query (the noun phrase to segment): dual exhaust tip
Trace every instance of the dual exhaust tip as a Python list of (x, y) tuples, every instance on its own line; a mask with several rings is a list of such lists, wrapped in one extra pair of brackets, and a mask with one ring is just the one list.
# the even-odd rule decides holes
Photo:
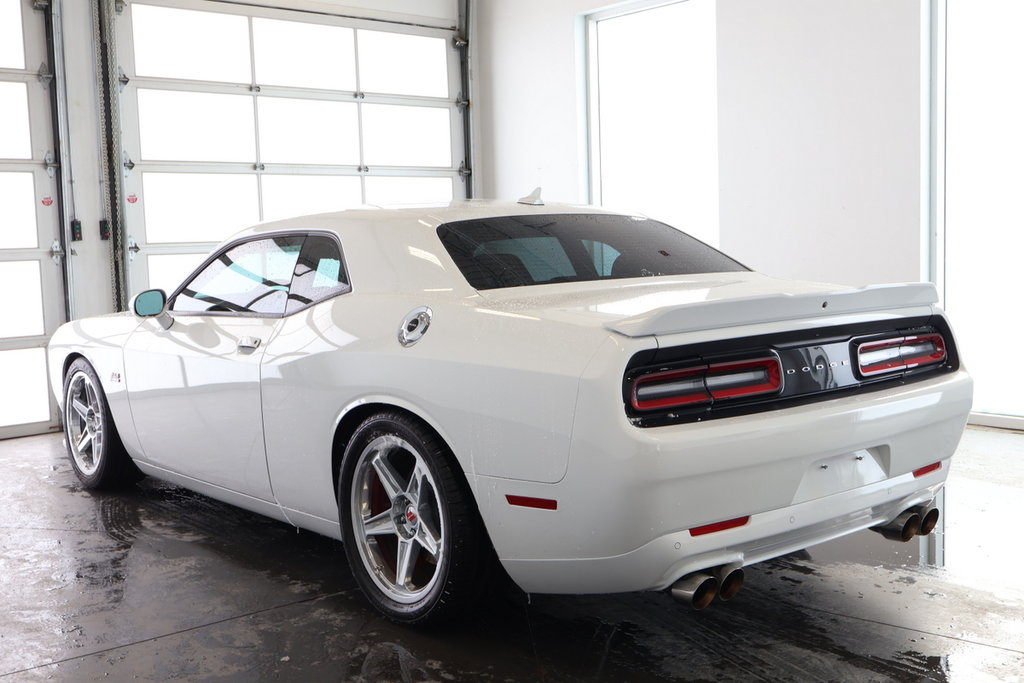
[[(744, 584), (744, 574), (741, 564), (731, 564), (689, 574), (676, 581), (670, 588), (670, 595), (678, 602), (688, 605), (695, 610), (701, 610), (707, 607), (717, 598), (723, 601), (732, 600), (738, 593)], [(870, 528), (890, 540), (906, 542), (917, 536), (928, 536), (936, 527), (940, 514), (937, 508), (929, 504), (912, 507), (906, 510), (893, 520), (885, 524)]]
[(939, 510), (929, 504), (917, 506), (907, 509), (893, 520), (885, 524), (870, 528), (890, 540), (901, 542), (907, 542), (916, 536), (925, 536), (930, 534), (935, 528), (939, 519)]
[(670, 594), (676, 601), (690, 606), (695, 610), (701, 610), (710, 605), (716, 597), (723, 601), (731, 600), (741, 590), (744, 580), (744, 573), (742, 567), (736, 563), (686, 575), (673, 584), (670, 589)]

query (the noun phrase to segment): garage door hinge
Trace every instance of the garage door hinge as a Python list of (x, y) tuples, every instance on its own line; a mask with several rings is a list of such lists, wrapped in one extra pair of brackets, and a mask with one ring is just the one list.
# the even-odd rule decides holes
[(123, 69), (119, 65), (118, 70), (118, 74), (119, 92), (123, 92), (124, 88), (127, 86), (130, 81)]
[(124, 0), (115, 0), (114, 5), (115, 12), (119, 15), (122, 14), (126, 4)]
[(455, 48), (464, 48), (468, 46), (469, 42), (465, 37), (459, 35), (453, 36), (453, 44)]
[(133, 236), (129, 235), (127, 239), (127, 246), (128, 258), (130, 262), (134, 261), (137, 255), (141, 250)]
[(462, 161), (458, 170), (459, 177), (466, 178), (472, 174), (472, 169), (468, 168), (465, 161)]
[(44, 61), (40, 66), (37, 75), (39, 81), (44, 87), (48, 88), (53, 79), (53, 74), (49, 70), (47, 65)]
[(52, 260), (56, 265), (60, 265), (65, 252), (59, 241), (55, 239), (52, 244), (49, 252)]
[(464, 110), (470, 105), (470, 101), (466, 98), (464, 96), (462, 92), (459, 92), (456, 98), (455, 103), (460, 110)]
[(50, 8), (50, 0), (33, 0), (33, 9), (39, 11), (44, 11)]
[(128, 155), (127, 152), (123, 152), (123, 166), (125, 169), (125, 177), (135, 168), (135, 164)]
[(56, 170), (61, 166), (56, 160), (52, 151), (47, 151), (47, 152), (44, 158), (44, 167), (49, 177), (53, 178)]

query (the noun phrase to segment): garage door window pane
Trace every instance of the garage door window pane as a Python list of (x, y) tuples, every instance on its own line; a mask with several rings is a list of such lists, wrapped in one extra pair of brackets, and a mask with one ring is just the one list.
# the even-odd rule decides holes
[(342, 210), (362, 205), (360, 179), (356, 177), (296, 175), (291, 176), (279, 175), (263, 175), (262, 180), (263, 186), (263, 220), (274, 220), (308, 214)]
[(246, 83), (251, 81), (248, 21), (246, 17), (206, 12), (132, 4), (132, 16), (136, 74), (141, 76)]
[(449, 110), (445, 108), (366, 104), (363, 108), (364, 152), (367, 166), (451, 167), (451, 123)]
[(0, 426), (34, 423), (46, 421), (50, 419), (45, 349), (39, 348), (31, 348), (6, 351), (0, 351), (0, 377), (4, 377), (4, 384), (8, 387), (17, 387), (16, 391), (0, 391)]
[(359, 165), (357, 110), (355, 103), (277, 98), (259, 98), (260, 142), (261, 162), (274, 163)]
[(367, 177), (366, 182), (366, 203), (378, 205), (439, 203), (450, 202), (453, 198), (453, 183), (451, 178), (411, 177)]
[(253, 22), (256, 80), (261, 85), (271, 85), (352, 91), (356, 90), (353, 30), (348, 28), (269, 19), (255, 18)]
[(206, 254), (161, 254), (148, 256), (147, 261), (149, 276), (149, 288), (157, 288), (162, 289), (169, 294), (173, 293), (177, 288), (206, 258)]
[(141, 157), (148, 160), (255, 162), (255, 132), (252, 100), (250, 96), (205, 93), (147, 90), (140, 89), (138, 93)]
[[(0, 338), (34, 336), (43, 335), (44, 331), (41, 284), (39, 261), (26, 261), (0, 262), (0, 292), (4, 292), (0, 299)], [(9, 384), (6, 377), (4, 383), (10, 386), (19, 386), (15, 384)]]
[(257, 184), (255, 175), (164, 173), (144, 173), (143, 178), (143, 201), (148, 243), (185, 242), (219, 242), (239, 230), (259, 221)]
[(446, 61), (448, 49), (447, 41), (441, 38), (362, 30), (358, 32), (360, 83), (361, 90), (368, 92), (437, 97), (445, 98), (449, 96)]
[(23, 0), (0, 0), (0, 68), (25, 69), (21, 14), (20, 7)]
[(31, 159), (31, 143), (29, 123), (27, 85), (23, 83), (0, 82), (0, 158), (17, 159)]
[(38, 246), (33, 175), (29, 172), (0, 172), (0, 207), (3, 213), (3, 227), (0, 231), (0, 249), (34, 248)]

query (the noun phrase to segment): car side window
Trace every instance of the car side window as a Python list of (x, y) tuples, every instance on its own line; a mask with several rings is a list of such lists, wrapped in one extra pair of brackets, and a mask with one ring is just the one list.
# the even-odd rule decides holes
[(321, 235), (311, 235), (306, 238), (296, 264), (287, 303), (286, 314), (291, 314), (306, 307), (340, 294), (346, 293), (351, 289), (338, 243), (332, 238)]
[(170, 310), (177, 312), (225, 312), (281, 315), (285, 313), (289, 286), (304, 240), (302, 235), (291, 235), (249, 241), (230, 248), (213, 260), (190, 281), (185, 286), (175, 298)]

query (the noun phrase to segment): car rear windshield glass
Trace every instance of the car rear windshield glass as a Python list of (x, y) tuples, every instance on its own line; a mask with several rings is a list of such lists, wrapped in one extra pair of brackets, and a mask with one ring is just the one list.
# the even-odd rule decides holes
[(447, 250), (471, 286), (479, 290), (552, 283), (720, 272), (747, 271), (746, 267), (685, 233), (659, 222), (638, 217), (601, 214), (550, 214), (523, 216), (506, 216), (453, 222), (439, 226), (437, 232)]

